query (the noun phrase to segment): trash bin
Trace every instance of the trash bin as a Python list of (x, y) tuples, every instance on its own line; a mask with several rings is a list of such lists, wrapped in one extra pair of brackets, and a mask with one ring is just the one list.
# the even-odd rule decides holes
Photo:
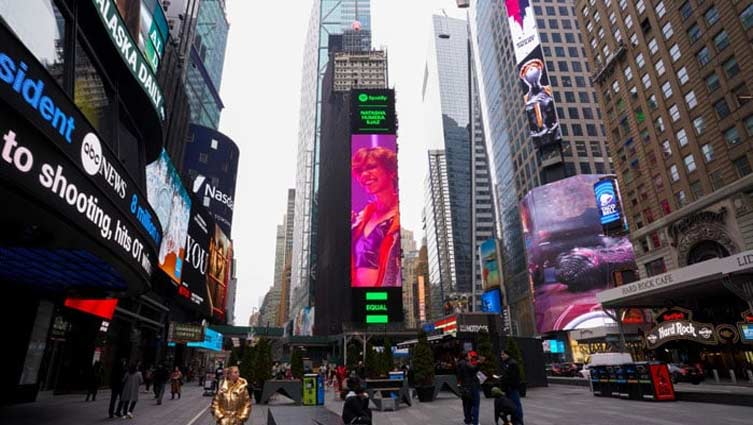
[(605, 388), (604, 393), (605, 396), (619, 397), (619, 394), (617, 384), (617, 370), (618, 366), (610, 365), (606, 365), (607, 383), (607, 388)]
[(318, 375), (317, 376), (317, 395), (316, 404), (319, 405), (324, 405), (325, 399), (325, 385), (324, 376), (320, 374)]
[(655, 396), (649, 368), (649, 363), (645, 362), (639, 362), (635, 363), (636, 373), (638, 382), (639, 392), (639, 398), (642, 400), (653, 400)]
[(603, 396), (603, 385), (601, 381), (601, 367), (597, 366), (594, 366), (589, 368), (590, 379), (592, 388), (593, 396)]
[(313, 406), (317, 404), (317, 386), (318, 374), (305, 374), (303, 380), (303, 404), (307, 406)]
[(627, 381), (627, 398), (634, 400), (639, 400), (641, 399), (640, 395), (641, 393), (638, 376), (638, 369), (635, 363), (624, 364), (623, 367), (625, 372), (625, 376)]
[(673, 385), (670, 374), (666, 363), (650, 363), (649, 368), (654, 396), (653, 400), (658, 401), (675, 401), (675, 394)]
[(616, 395), (613, 391), (613, 396), (621, 398), (628, 398), (628, 388), (626, 372), (626, 364), (614, 366), (615, 373), (616, 379)]

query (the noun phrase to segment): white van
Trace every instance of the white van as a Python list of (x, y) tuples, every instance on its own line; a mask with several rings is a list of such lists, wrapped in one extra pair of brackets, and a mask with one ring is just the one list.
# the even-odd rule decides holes
[(590, 373), (589, 368), (594, 366), (611, 365), (619, 365), (634, 362), (630, 353), (594, 353), (589, 358), (580, 373), (584, 378), (590, 380)]

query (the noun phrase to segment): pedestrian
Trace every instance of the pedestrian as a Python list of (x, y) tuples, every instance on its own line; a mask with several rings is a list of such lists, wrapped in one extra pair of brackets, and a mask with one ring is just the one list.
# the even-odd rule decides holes
[(158, 366), (153, 375), (154, 385), (154, 392), (157, 405), (161, 405), (164, 394), (166, 384), (169, 378), (169, 373), (166, 365), (163, 363)]
[(143, 375), (145, 387), (145, 391), (148, 393), (153, 382), (153, 378), (154, 368), (150, 365), (145, 368), (144, 367)]
[(116, 417), (125, 416), (131, 419), (134, 417), (133, 412), (135, 406), (138, 400), (139, 388), (143, 381), (143, 376), (134, 363), (128, 368), (128, 372), (124, 378), (123, 384), (123, 388), (120, 401), (116, 413)]
[(372, 414), (370, 409), (368, 396), (361, 386), (353, 386), (347, 394), (343, 408), (342, 417), (344, 424), (372, 425)]
[(171, 386), (171, 399), (175, 399), (176, 393), (179, 400), (181, 397), (181, 390), (183, 378), (183, 375), (178, 366), (175, 366), (173, 371), (170, 376)]
[(224, 378), (225, 373), (222, 362), (218, 362), (217, 367), (215, 370), (215, 379), (213, 383), (213, 389), (215, 393), (217, 392), (221, 384), (221, 382)]
[(87, 374), (87, 393), (85, 401), (89, 401), (90, 397), (92, 401), (96, 401), (96, 397), (98, 389), (101, 383), (102, 375), (102, 367), (100, 361), (95, 361), (91, 367)]
[(458, 381), (463, 405), (464, 419), (464, 424), (478, 425), (479, 421), (480, 395), (480, 382), (478, 376), (480, 369), (480, 364), (485, 361), (484, 357), (479, 355), (474, 351), (469, 351), (466, 355), (466, 359), (459, 361), (457, 368)]
[(211, 412), (218, 425), (242, 425), (247, 421), (251, 414), (252, 407), (247, 387), (248, 383), (245, 379), (240, 377), (240, 373), (237, 366), (232, 366), (228, 368), (228, 376), (221, 384), (218, 391), (214, 397), (211, 406)]
[(367, 379), (366, 378), (366, 369), (363, 363), (363, 361), (359, 361), (356, 367), (356, 372), (357, 376), (363, 380)]
[(502, 361), (500, 366), (501, 372), (501, 376), (499, 376), (501, 388), (507, 396), (516, 406), (516, 411), (512, 419), (514, 425), (523, 425), (523, 410), (519, 392), (521, 384), (520, 372), (520, 368), (516, 360), (512, 358), (507, 350), (502, 350), (500, 357)]
[(347, 371), (345, 366), (343, 365), (339, 365), (336, 369), (336, 387), (338, 392), (342, 391), (342, 386), (345, 379), (347, 375)]
[(517, 408), (515, 404), (507, 397), (499, 387), (492, 387), (491, 394), (494, 398), (494, 417), (495, 425), (499, 425), (499, 419), (502, 419), (503, 425), (511, 425), (510, 417), (514, 415)]
[(114, 417), (115, 408), (122, 391), (123, 381), (126, 371), (126, 359), (122, 358), (114, 363), (110, 373), (109, 381), (110, 379), (111, 396), (109, 404), (109, 419)]

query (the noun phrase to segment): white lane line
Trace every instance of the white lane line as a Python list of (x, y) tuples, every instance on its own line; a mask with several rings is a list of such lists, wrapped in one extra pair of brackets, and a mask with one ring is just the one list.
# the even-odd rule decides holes
[(189, 421), (186, 425), (192, 425), (208, 410), (209, 406), (207, 406), (201, 410), (196, 416)]

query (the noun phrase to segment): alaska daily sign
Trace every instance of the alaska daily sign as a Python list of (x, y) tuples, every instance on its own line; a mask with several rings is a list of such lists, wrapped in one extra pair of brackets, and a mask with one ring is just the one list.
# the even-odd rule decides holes
[(6, 180), (23, 188), (24, 193), (45, 205), (47, 210), (56, 212), (75, 224), (81, 232), (108, 249), (115, 258), (123, 259), (133, 272), (149, 278), (162, 236), (162, 230), (144, 195), (112, 151), (47, 71), (26, 48), (4, 25), (0, 24), (0, 160), (0, 180)]

